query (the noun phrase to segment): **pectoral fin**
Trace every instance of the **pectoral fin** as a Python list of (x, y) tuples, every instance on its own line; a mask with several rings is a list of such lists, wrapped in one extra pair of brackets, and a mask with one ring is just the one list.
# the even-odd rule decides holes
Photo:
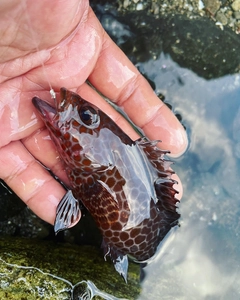
[(81, 211), (79, 207), (79, 201), (76, 199), (74, 197), (71, 190), (69, 190), (64, 196), (58, 205), (56, 213), (56, 217), (54, 226), (54, 230), (56, 234), (60, 231), (63, 230), (70, 228), (76, 225), (79, 221), (81, 217)]

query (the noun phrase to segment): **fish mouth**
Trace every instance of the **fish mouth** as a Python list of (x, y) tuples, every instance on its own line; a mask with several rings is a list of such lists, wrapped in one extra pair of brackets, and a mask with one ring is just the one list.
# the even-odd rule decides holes
[(67, 89), (63, 87), (61, 87), (60, 90), (60, 99), (66, 99), (66, 98), (68, 94), (69, 93)]
[(47, 120), (52, 121), (54, 117), (57, 114), (57, 110), (47, 102), (44, 101), (37, 97), (34, 97), (32, 100), (32, 102), (35, 107), (44, 119), (49, 119)]

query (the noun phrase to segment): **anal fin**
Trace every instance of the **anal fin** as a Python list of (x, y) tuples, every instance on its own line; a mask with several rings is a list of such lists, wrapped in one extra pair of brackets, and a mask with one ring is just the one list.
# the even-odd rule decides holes
[(101, 248), (102, 246), (104, 254), (104, 258), (106, 261), (106, 257), (109, 255), (114, 265), (115, 269), (124, 279), (127, 284), (128, 265), (128, 256), (120, 253), (119, 252), (116, 248), (112, 247), (111, 247), (106, 243), (104, 239), (103, 239)]
[(120, 255), (113, 261), (115, 269), (124, 279), (127, 284), (128, 265), (128, 259), (127, 255)]

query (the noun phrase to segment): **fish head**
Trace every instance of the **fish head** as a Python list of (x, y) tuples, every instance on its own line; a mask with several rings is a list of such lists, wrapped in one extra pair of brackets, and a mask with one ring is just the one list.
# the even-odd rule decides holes
[(92, 104), (82, 98), (77, 94), (70, 91), (64, 88), (60, 88), (60, 97), (57, 98), (55, 102), (55, 107), (51, 106), (48, 102), (44, 101), (37, 97), (34, 97), (32, 101), (34, 105), (40, 113), (42, 118), (44, 122), (51, 131), (59, 136), (63, 136), (71, 128), (77, 128), (81, 132), (87, 132), (90, 134), (92, 134), (94, 130), (99, 131), (100, 129), (100, 117), (98, 108)]
[[(109, 141), (109, 132), (120, 139), (129, 139), (111, 118), (94, 105), (87, 101), (77, 94), (68, 90), (65, 88), (60, 88), (60, 96), (55, 102), (55, 107), (35, 96), (32, 101), (34, 105), (40, 113), (41, 117), (43, 120), (50, 133), (51, 138), (55, 144), (61, 156), (67, 164), (71, 164), (72, 167), (83, 167), (87, 168), (94, 165), (98, 165), (99, 166), (108, 160), (107, 148)], [(97, 159), (100, 155), (99, 155), (101, 151), (101, 158)], [(100, 150), (105, 148), (105, 151)]]

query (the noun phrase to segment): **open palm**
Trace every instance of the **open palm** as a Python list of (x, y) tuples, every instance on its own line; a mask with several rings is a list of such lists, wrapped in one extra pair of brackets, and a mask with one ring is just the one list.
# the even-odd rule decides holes
[(86, 83), (87, 78), (97, 90), (122, 107), (136, 125), (142, 128), (147, 136), (151, 139), (159, 139), (163, 141), (161, 146), (175, 154), (180, 154), (186, 149), (187, 141), (184, 130), (170, 110), (157, 98), (148, 84), (122, 52), (112, 41), (103, 29), (89, 6), (88, 1), (69, 0), (63, 1), (53, 0), (31, 1), (5, 0), (1, 2), (0, 15), (0, 176), (38, 216), (50, 223), (54, 222), (56, 207), (65, 192), (61, 185), (50, 175), (44, 166), (49, 168), (64, 181), (68, 182), (57, 152), (51, 140), (47, 131), (32, 104), (31, 99), (36, 96), (51, 102), (50, 91), (50, 84), (56, 93), (63, 86), (76, 92), (89, 101), (94, 103), (108, 114), (130, 135), (132, 139), (136, 139), (137, 135), (126, 122)]

